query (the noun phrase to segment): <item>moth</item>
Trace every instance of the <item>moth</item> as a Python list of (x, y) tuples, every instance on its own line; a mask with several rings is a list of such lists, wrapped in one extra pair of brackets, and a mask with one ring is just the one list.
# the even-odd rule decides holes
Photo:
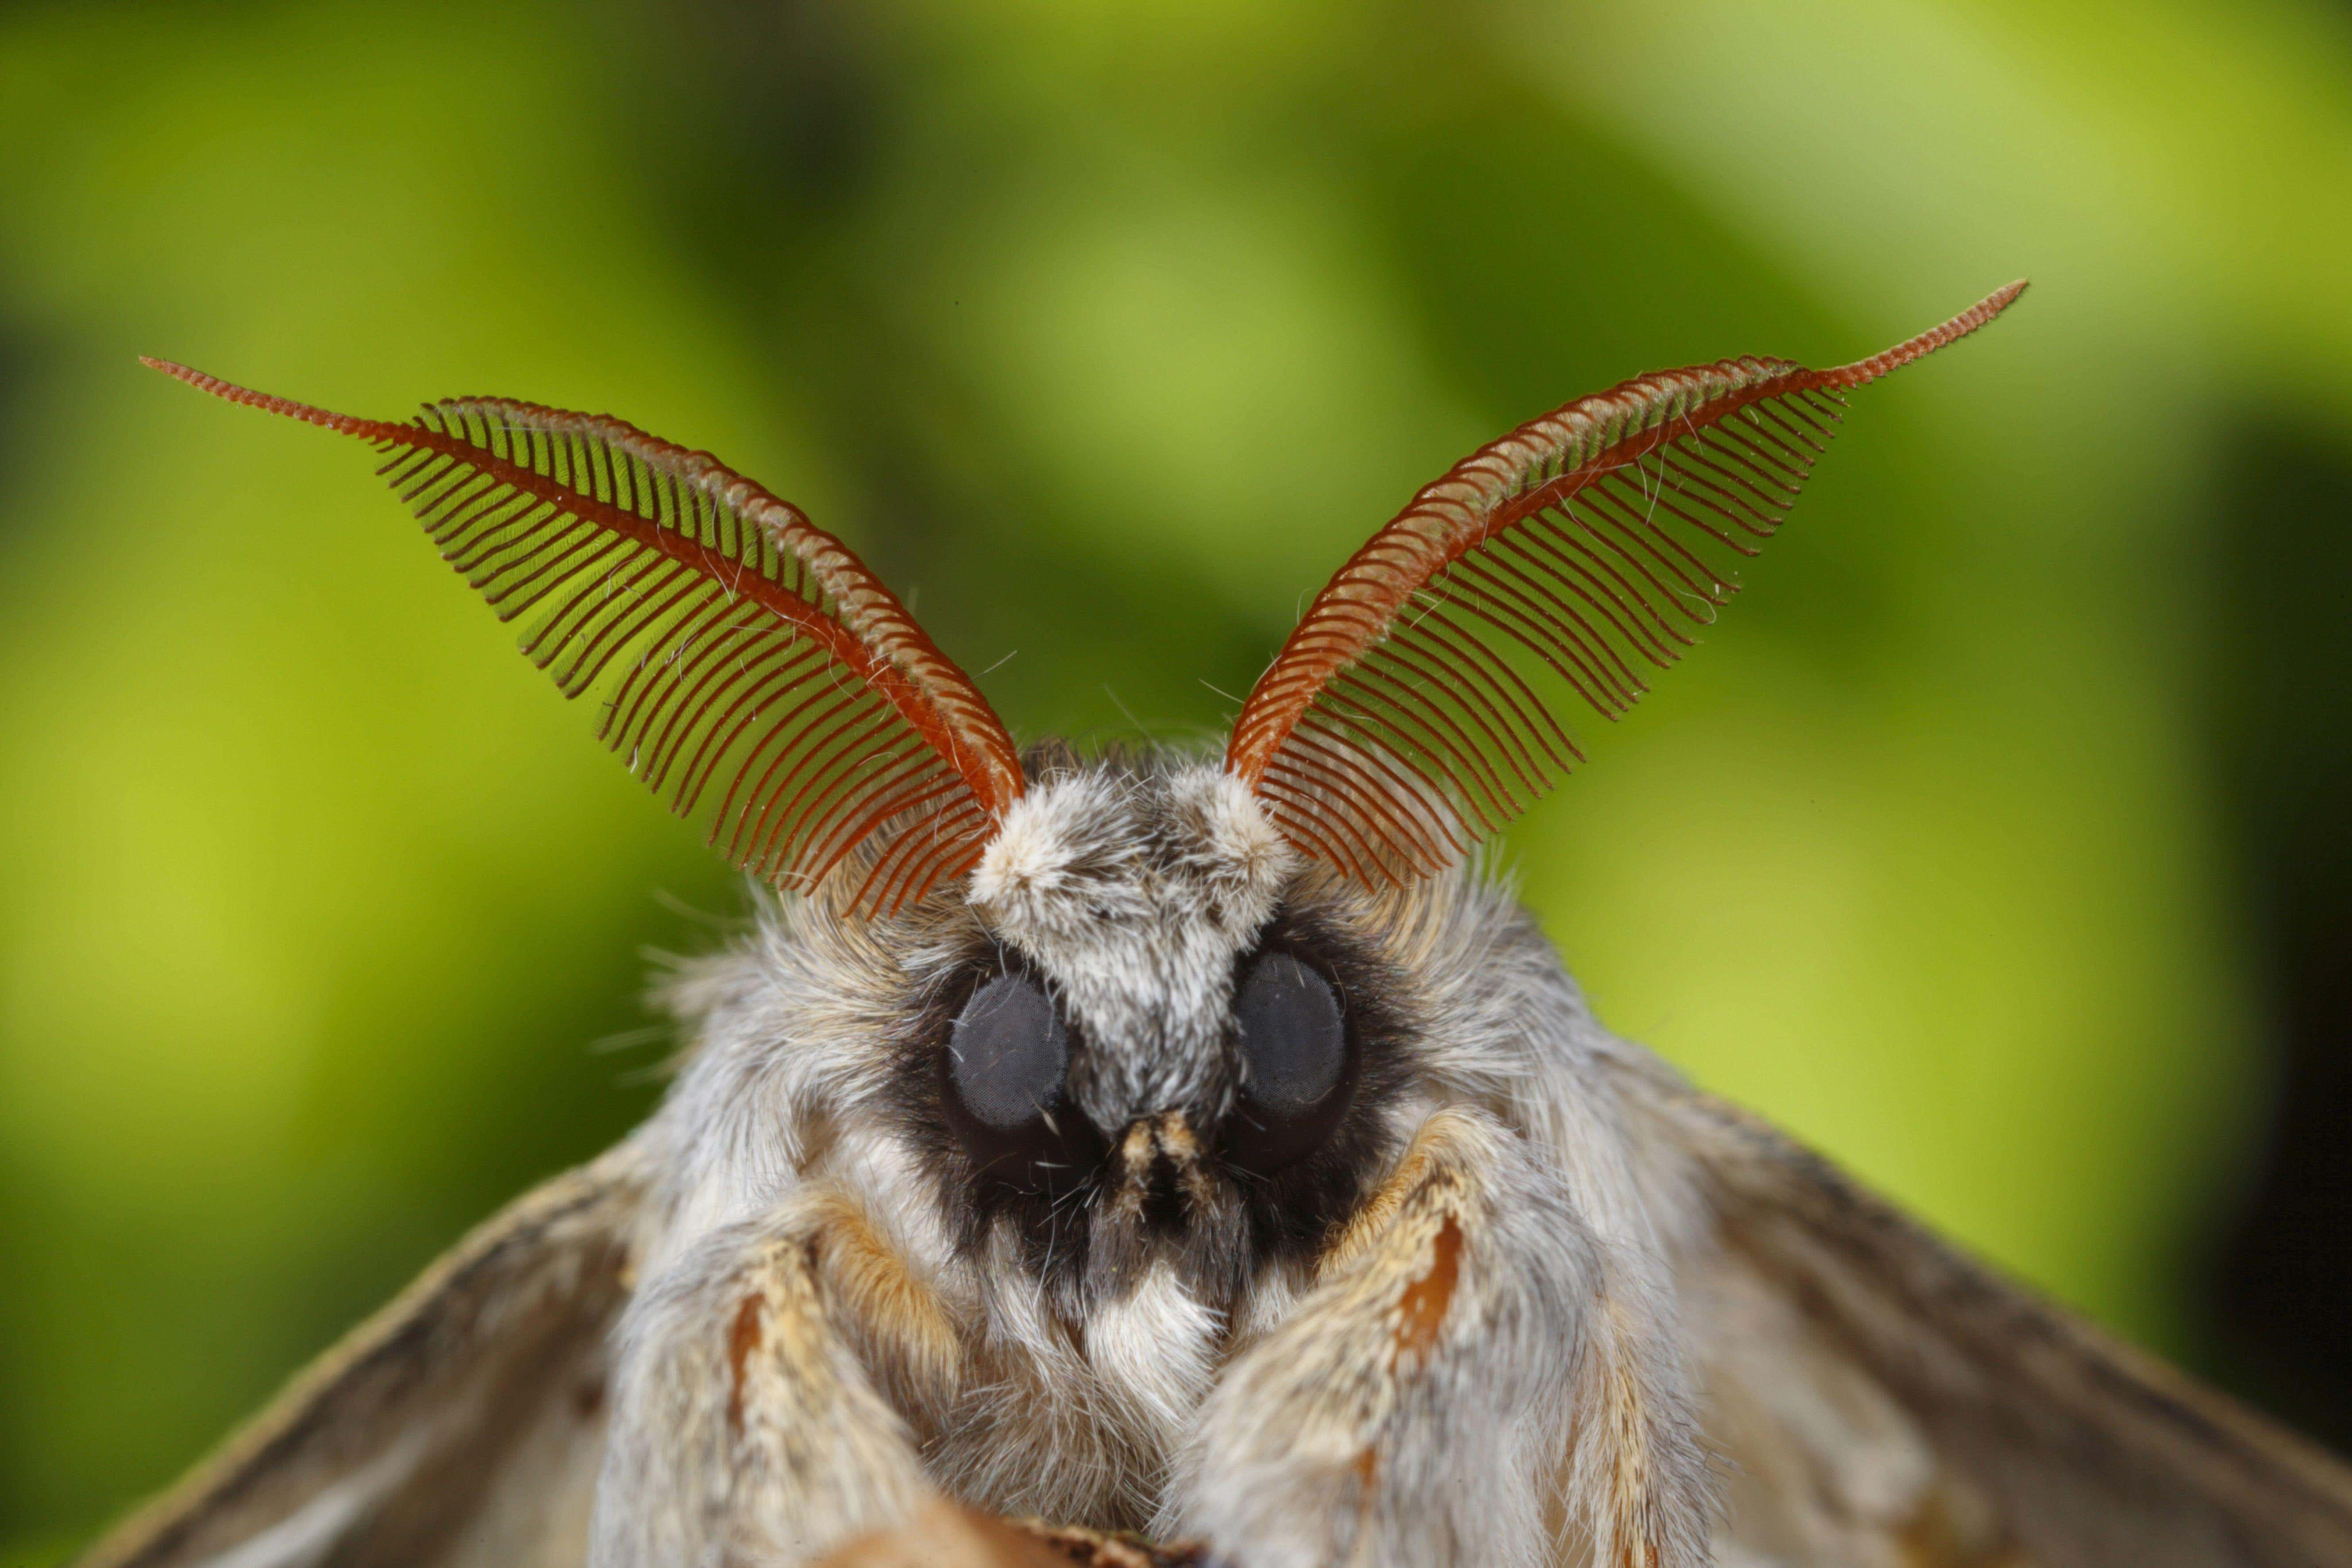
[[(766, 890), (755, 933), (688, 969), (667, 994), (692, 1044), (658, 1112), (620, 1145), (495, 1216), (310, 1370), (194, 1476), (94, 1549), (91, 1565), (592, 1564), (596, 1568), (847, 1562), (1022, 1562), (1104, 1531), (1191, 1542), (1242, 1566), (2311, 1563), (2352, 1562), (2352, 1475), (2320, 1452), (1996, 1278), (1758, 1120), (1704, 1094), (1597, 1021), (1553, 951), (1474, 850), (1580, 760), (1554, 710), (1564, 695), (1613, 717), (1688, 647), (1795, 500), (1854, 391), (1991, 321), (2021, 282), (1890, 351), (1834, 370), (1750, 357), (1637, 377), (1514, 429), (1421, 490), (1317, 595), (1213, 753), (1019, 749), (979, 690), (848, 549), (757, 483), (619, 421), (488, 397), (436, 402), (405, 424), (344, 416), (150, 361), (196, 388), (368, 442), (395, 492), (568, 697), (593, 694), (601, 740)], [(1058, 1521), (1069, 1533), (1014, 1536), (985, 1515)]]

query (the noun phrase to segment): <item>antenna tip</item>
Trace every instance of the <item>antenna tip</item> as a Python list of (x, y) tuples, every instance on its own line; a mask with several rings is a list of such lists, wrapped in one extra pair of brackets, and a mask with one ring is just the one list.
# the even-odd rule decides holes
[(1873, 357), (1822, 374), (1818, 384), (1842, 389), (1865, 384), (1981, 328), (2000, 314), (2028, 289), (2031, 280), (2021, 278), (1993, 291), (1972, 306), (1938, 325)]
[(156, 356), (142, 354), (138, 357), (142, 364), (204, 391), (237, 400), (238, 396), (250, 397), (254, 395), (243, 389), (176, 362)]
[(249, 389), (174, 362), (141, 354), (141, 363), (197, 389), (235, 404), (253, 407), (351, 435), (372, 438), (394, 427), (376, 421), (363, 420)]

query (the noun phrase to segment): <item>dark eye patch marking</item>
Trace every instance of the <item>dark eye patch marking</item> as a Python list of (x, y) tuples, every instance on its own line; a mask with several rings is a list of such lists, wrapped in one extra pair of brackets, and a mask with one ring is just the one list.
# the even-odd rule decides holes
[[(1194, 1175), (1209, 1190), (1180, 1232), (1154, 1231), (1184, 1278), (1213, 1297), (1228, 1293), (1258, 1265), (1275, 1258), (1313, 1260), (1353, 1215), (1401, 1137), (1391, 1110), (1412, 1078), (1420, 1021), (1417, 993), (1384, 958), (1378, 942), (1316, 910), (1284, 909), (1234, 963), (1227, 1008), (1223, 1115), (1205, 1106), (1190, 1113), (1201, 1147)], [(963, 1256), (986, 1257), (1000, 1226), (1009, 1227), (1024, 1266), (1073, 1321), (1084, 1313), (1115, 1183), (1110, 1141), (1069, 1098), (1068, 1073), (1095, 1047), (1026, 958), (976, 925), (953, 950), (910, 973), (885, 1106), (921, 1153), (926, 1179)], [(1271, 1023), (1305, 1017), (1281, 1052), (1271, 1049)], [(1244, 1011), (1255, 1020), (1260, 1060), (1244, 1061)], [(1338, 1016), (1342, 1050), (1333, 1077), (1327, 1002)], [(982, 1064), (991, 1054), (1033, 1064), (995, 1077)], [(982, 993), (1010, 975), (1010, 988), (976, 1009)], [(1046, 1025), (1041, 1034), (1010, 1028), (1014, 1016)], [(1028, 1100), (1039, 1114), (1014, 1126), (1003, 1125)], [(1278, 954), (1258, 994), (1250, 994), (1259, 966)], [(1059, 1075), (1041, 1100), (1049, 1061)]]

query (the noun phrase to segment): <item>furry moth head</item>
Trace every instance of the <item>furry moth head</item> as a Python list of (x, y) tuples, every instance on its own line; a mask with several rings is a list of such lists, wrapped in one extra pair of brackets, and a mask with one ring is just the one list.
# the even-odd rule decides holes
[[(1772, 535), (1837, 426), (1847, 393), (1987, 323), (2022, 291), (2020, 282), (1885, 353), (1832, 371), (1751, 357), (1638, 377), (1533, 420), (1473, 454), (1411, 500), (1324, 586), (1244, 703), (1221, 759), (1149, 757), (1101, 767), (1049, 746), (1023, 758), (985, 698), (846, 547), (751, 479), (615, 419), (479, 396), (435, 402), (406, 424), (354, 418), (252, 392), (173, 364), (157, 367), (215, 395), (359, 437), (383, 452), (383, 476), (566, 696), (593, 698), (600, 739), (737, 865), (808, 902), (800, 949), (826, 956), (802, 993), (813, 1013), (867, 1008), (824, 1052), (834, 1074), (893, 1079), (891, 1093), (868, 1101), (845, 1085), (812, 1100), (802, 1119), (855, 1121), (848, 1105), (887, 1106), (902, 1158), (971, 1257), (1010, 1235), (1024, 1267), (1073, 1312), (1118, 1298), (1153, 1258), (1172, 1256), (1188, 1288), (1222, 1311), (1268, 1261), (1305, 1255), (1343, 1223), (1429, 1089), (1438, 948), (1467, 925), (1428, 917), (1428, 889), (1580, 759), (1549, 707), (1562, 687), (1605, 717), (1626, 710), (1736, 590), (1732, 563)], [(804, 1137), (795, 1125), (739, 1131), (741, 1144)], [(741, 1123), (714, 1104), (702, 1129)]]

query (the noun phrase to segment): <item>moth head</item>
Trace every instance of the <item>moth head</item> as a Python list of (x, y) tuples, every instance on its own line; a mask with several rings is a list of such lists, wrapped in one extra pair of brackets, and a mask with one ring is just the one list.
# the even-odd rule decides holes
[(811, 981), (785, 1030), (824, 1015), (856, 1021), (842, 1054), (871, 1044), (887, 1068), (839, 1074), (831, 1116), (855, 1121), (887, 1079), (899, 1142), (925, 1152), (929, 1179), (971, 1247), (1014, 1242), (1035, 1272), (1109, 1292), (1161, 1256), (1213, 1286), (1327, 1235), (1393, 1142), (1392, 1111), (1428, 1086), (1426, 950), (1400, 940), (1397, 897), (1436, 885), (1581, 758), (1550, 709), (1563, 689), (1607, 719), (1623, 713), (1738, 588), (1735, 565), (1777, 530), (1856, 388), (1985, 324), (2022, 291), (2016, 283), (1918, 338), (1834, 371), (1753, 357), (1645, 375), (1566, 405), (1479, 449), (1417, 494), (1323, 588), (1244, 702), (1221, 758), (1078, 759), (1051, 748), (1023, 757), (982, 694), (846, 547), (756, 482), (619, 421), (494, 398), (446, 399), (404, 424), (335, 415), (150, 361), (204, 390), (367, 440), (446, 559), (479, 591), (568, 697), (593, 696), (600, 738), (731, 860), (822, 913), (821, 933), (868, 984)]
[(911, 1026), (899, 1037), (889, 1099), (968, 1248), (1001, 1245), (1055, 1289), (1088, 1301), (1119, 1295), (1159, 1261), (1207, 1298), (1225, 1300), (1270, 1259), (1304, 1257), (1351, 1208), (1396, 1134), (1393, 1113), (1412, 1079), (1418, 1036), (1414, 984), (1396, 964), (1380, 904), (1292, 849), (1254, 795), (1215, 760), (1172, 755), (1114, 756), (1083, 762), (1048, 751), (1032, 753), (1034, 775), (956, 900), (940, 899), (937, 926), (917, 921), (929, 959), (909, 965)]

